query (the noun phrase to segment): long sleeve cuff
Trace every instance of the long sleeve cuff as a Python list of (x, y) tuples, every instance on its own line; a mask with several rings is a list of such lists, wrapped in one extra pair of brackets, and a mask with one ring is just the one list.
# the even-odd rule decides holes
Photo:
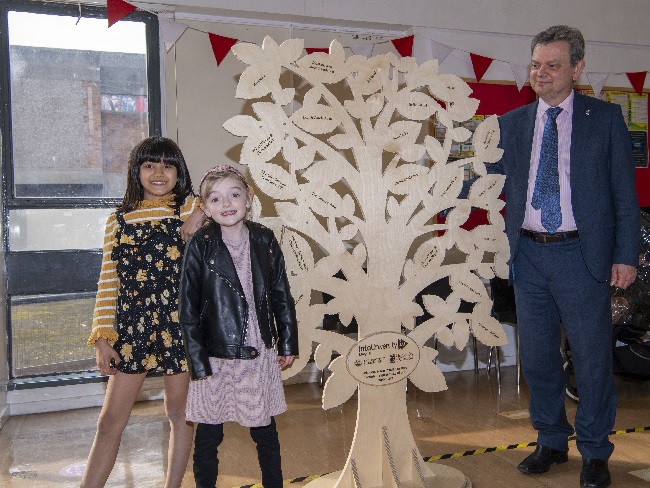
[(93, 346), (99, 338), (105, 338), (112, 346), (118, 338), (118, 333), (111, 327), (95, 327), (92, 331), (91, 335), (87, 341), (87, 345)]

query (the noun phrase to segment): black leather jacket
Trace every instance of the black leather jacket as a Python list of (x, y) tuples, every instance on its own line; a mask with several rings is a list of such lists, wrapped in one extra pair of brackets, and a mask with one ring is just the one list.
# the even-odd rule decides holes
[[(248, 324), (248, 305), (232, 259), (221, 237), (221, 227), (212, 221), (196, 232), (187, 244), (182, 269), (179, 300), (179, 316), (192, 378), (197, 379), (212, 375), (208, 357), (234, 359), (252, 359), (260, 353), (252, 347), (244, 345)], [(251, 263), (255, 304), (261, 336), (267, 348), (276, 347), (279, 356), (298, 355), (297, 324), (294, 301), (291, 295), (282, 252), (271, 230), (260, 224), (246, 221), (249, 232)]]

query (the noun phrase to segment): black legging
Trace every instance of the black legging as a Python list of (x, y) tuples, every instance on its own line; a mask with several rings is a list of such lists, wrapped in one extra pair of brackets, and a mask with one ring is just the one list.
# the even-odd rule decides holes
[[(206, 424), (198, 423), (196, 430), (193, 460), (193, 470), (196, 484), (196, 488), (215, 488), (218, 474), (218, 448), (223, 440), (223, 424)], [(250, 428), (250, 435), (256, 444), (258, 459), (262, 474), (262, 483), (265, 488), (282, 488), (283, 480), (281, 467), (280, 446), (275, 421), (271, 416), (271, 423), (267, 426)]]

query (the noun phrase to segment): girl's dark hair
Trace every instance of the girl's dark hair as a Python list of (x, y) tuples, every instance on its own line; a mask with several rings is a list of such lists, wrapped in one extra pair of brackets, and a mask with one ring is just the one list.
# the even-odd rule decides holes
[(192, 192), (191, 178), (185, 160), (179, 147), (173, 140), (160, 136), (152, 136), (138, 143), (131, 152), (128, 163), (127, 186), (123, 200), (117, 209), (124, 213), (134, 210), (144, 198), (144, 190), (140, 181), (140, 166), (147, 162), (161, 162), (174, 165), (177, 170), (177, 181), (173, 191), (174, 197), (174, 205), (178, 208)]

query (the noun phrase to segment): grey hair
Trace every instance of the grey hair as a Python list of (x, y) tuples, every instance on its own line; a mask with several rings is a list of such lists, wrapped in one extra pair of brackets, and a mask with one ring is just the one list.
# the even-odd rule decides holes
[(584, 59), (585, 51), (585, 43), (584, 38), (580, 30), (566, 25), (555, 25), (541, 32), (534, 37), (531, 44), (531, 55), (537, 45), (544, 45), (558, 41), (566, 41), (569, 45), (570, 62), (573, 67), (580, 61)]

